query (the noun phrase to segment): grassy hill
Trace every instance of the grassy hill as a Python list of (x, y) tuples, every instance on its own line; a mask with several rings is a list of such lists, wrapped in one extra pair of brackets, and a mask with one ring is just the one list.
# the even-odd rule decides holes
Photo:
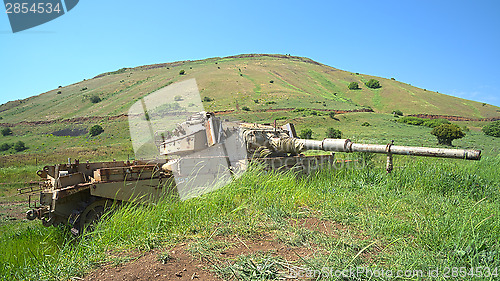
[[(166, 85), (191, 78), (196, 78), (201, 95), (213, 98), (214, 102), (210, 104), (210, 110), (218, 111), (236, 109), (245, 105), (252, 109), (287, 108), (301, 107), (338, 110), (349, 110), (367, 107), (372, 108), (375, 112), (388, 113), (396, 109), (404, 110), (404, 114), (429, 114), (452, 115), (477, 118), (500, 117), (500, 108), (485, 104), (454, 97), (415, 87), (398, 81), (340, 70), (305, 58), (280, 55), (240, 55), (231, 57), (206, 59), (197, 61), (186, 61), (126, 68), (100, 75), (71, 85), (58, 87), (55, 80), (55, 90), (22, 100), (12, 101), (0, 106), (0, 122), (13, 123), (24, 121), (53, 120), (89, 116), (119, 115), (126, 113), (131, 105), (140, 98)], [(364, 83), (373, 78), (379, 80), (382, 87), (378, 89), (367, 88)], [(361, 90), (348, 90), (347, 85), (351, 82), (359, 82)], [(94, 95), (102, 100), (97, 103), (90, 102)], [(179, 70), (184, 70), (186, 75), (179, 75)]]
[[(0, 151), (0, 167), (32, 165), (38, 166), (56, 162), (65, 162), (69, 158), (93, 161), (117, 159), (124, 160), (134, 157), (128, 129), (127, 111), (138, 99), (160, 88), (175, 82), (195, 78), (202, 97), (210, 97), (212, 101), (203, 103), (207, 111), (226, 111), (226, 117), (251, 122), (267, 123), (277, 119), (279, 124), (290, 122), (295, 123), (298, 131), (309, 127), (314, 131), (313, 138), (320, 139), (326, 137), (326, 128), (333, 127), (340, 129), (344, 137), (363, 142), (384, 144), (391, 140), (401, 145), (436, 146), (436, 141), (428, 129), (394, 122), (392, 111), (398, 109), (406, 114), (434, 114), (481, 118), (500, 117), (500, 108), (421, 89), (393, 80), (342, 71), (305, 58), (279, 55), (241, 55), (231, 57), (169, 63), (127, 68), (99, 75), (94, 78), (56, 89), (27, 99), (9, 102), (0, 106), (0, 127), (11, 127), (13, 134), (8, 136), (0, 136), (0, 144), (13, 144), (22, 140), (28, 148), (20, 153), (13, 150)], [(500, 147), (500, 140), (485, 136), (480, 130), (486, 122), (472, 121), (456, 122), (471, 129), (466, 137), (453, 143), (460, 148), (485, 149), (483, 153), (496, 155), (495, 147)], [(89, 128), (97, 123), (103, 126), (104, 133), (96, 137), (90, 137), (87, 133)], [(382, 87), (378, 89), (369, 89), (363, 83), (373, 78), (379, 80)], [(333, 119), (328, 116), (328, 110), (342, 111), (363, 110), (373, 111), (339, 114)], [(359, 82), (361, 90), (349, 90), (347, 86), (352, 81)], [(28, 175), (19, 175), (19, 180), (26, 179)], [(367, 121), (373, 126), (360, 126)], [(251, 111), (241, 110), (247, 106)], [(178, 73), (184, 69), (184, 76)]]

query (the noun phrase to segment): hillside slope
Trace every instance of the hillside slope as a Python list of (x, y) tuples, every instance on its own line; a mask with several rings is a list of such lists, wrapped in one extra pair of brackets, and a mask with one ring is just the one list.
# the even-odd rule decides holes
[[(253, 110), (275, 108), (294, 108), (299, 107), (336, 110), (349, 110), (367, 108), (372, 108), (375, 112), (388, 113), (398, 108), (406, 114), (428, 114), (451, 115), (478, 118), (500, 117), (500, 108), (494, 106), (450, 96), (418, 88), (398, 81), (340, 70), (306, 58), (280, 55), (239, 55), (222, 58), (213, 58), (195, 61), (184, 61), (127, 68), (99, 75), (92, 79), (86, 80), (22, 100), (12, 101), (0, 106), (0, 122), (11, 123), (15, 122), (63, 119), (90, 116), (120, 115), (126, 113), (131, 105), (140, 98), (162, 87), (175, 82), (196, 77), (201, 96), (213, 98), (213, 102), (207, 104), (207, 110), (219, 111), (226, 110), (237, 110), (243, 106), (248, 106)], [(369, 89), (363, 83), (372, 78), (379, 80), (382, 87), (378, 89)], [(361, 86), (361, 90), (348, 90), (347, 85), (354, 81)], [(95, 103), (91, 102), (93, 96), (99, 97), (102, 101)], [(185, 70), (185, 75), (179, 75), (179, 70)]]

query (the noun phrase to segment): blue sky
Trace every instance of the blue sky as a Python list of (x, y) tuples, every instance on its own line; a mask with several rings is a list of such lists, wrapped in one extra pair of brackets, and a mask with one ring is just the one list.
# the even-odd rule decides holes
[(82, 1), (65, 15), (43, 25), (15, 34), (11, 32), (5, 8), (0, 9), (0, 104), (10, 100), (21, 99), (90, 78), (101, 73), (127, 67), (181, 60), (192, 60), (246, 53), (279, 53), (308, 57), (322, 63), (345, 70), (396, 79), (426, 89), (500, 106), (500, 1), (439, 1), (413, 0), (385, 1), (178, 1)]

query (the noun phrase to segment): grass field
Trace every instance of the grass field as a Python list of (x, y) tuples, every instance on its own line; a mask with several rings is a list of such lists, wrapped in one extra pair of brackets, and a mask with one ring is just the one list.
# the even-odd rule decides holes
[[(500, 209), (498, 205), (500, 178), (497, 172), (500, 168), (500, 157), (489, 157), (477, 162), (466, 162), (451, 160), (402, 158), (403, 165), (391, 174), (378, 167), (359, 169), (323, 170), (310, 176), (298, 178), (292, 174), (265, 173), (255, 168), (224, 188), (199, 198), (181, 202), (173, 196), (156, 205), (141, 206), (127, 205), (118, 210), (113, 217), (102, 222), (94, 233), (77, 240), (72, 240), (65, 229), (47, 228), (31, 223), (2, 225), (0, 256), (0, 276), (7, 279), (62, 280), (80, 276), (106, 261), (117, 262), (128, 260), (125, 254), (118, 261), (116, 253), (133, 250), (167, 249), (178, 243), (190, 243), (193, 255), (207, 256), (218, 266), (212, 268), (217, 275), (230, 279), (228, 264), (216, 254), (224, 248), (224, 238), (236, 235), (241, 238), (258, 239), (264, 235), (296, 249), (311, 248), (313, 253), (292, 263), (303, 269), (320, 269), (325, 266), (338, 269), (360, 266), (388, 270), (428, 270), (436, 268), (457, 267), (475, 268), (481, 266), (495, 268), (499, 267)], [(251, 257), (240, 257), (232, 262), (244, 268), (250, 264), (244, 262), (246, 258), (262, 266), (271, 259), (276, 261), (270, 271), (277, 276), (283, 272), (279, 257), (263, 254)], [(308, 228), (305, 221), (318, 220), (333, 227), (334, 234), (330, 235)]]

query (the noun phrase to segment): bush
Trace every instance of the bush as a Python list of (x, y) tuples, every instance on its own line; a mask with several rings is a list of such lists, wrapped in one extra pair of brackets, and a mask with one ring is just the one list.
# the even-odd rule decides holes
[(62, 91), (57, 91), (57, 94), (62, 94)]
[(179, 71), (179, 75), (184, 75), (185, 73), (185, 69), (184, 71), (183, 69)]
[(174, 98), (174, 101), (182, 101), (183, 100), (182, 96), (178, 95), (177, 94)]
[(258, 101), (260, 100), (256, 99), (253, 101), (257, 104), (260, 102)]
[(210, 102), (214, 100), (215, 99), (213, 99), (209, 97), (205, 96), (203, 99), (203, 102)]
[(268, 101), (264, 104), (268, 105), (271, 104), (276, 104), (276, 102), (274, 101)]
[(495, 137), (500, 137), (500, 121), (494, 121), (496, 122), (492, 122), (486, 125), (482, 128), (483, 133), (484, 133), (487, 135)]
[(91, 127), (89, 131), (90, 136), (96, 136), (102, 133), (103, 131), (104, 133), (104, 129), (99, 125), (95, 125)]
[(336, 113), (334, 111), (330, 111), (328, 114), (330, 118), (334, 119)]
[(27, 149), (27, 148), (24, 143), (25, 142), (19, 141), (15, 143), (13, 147), (17, 152), (23, 151), (23, 150)]
[(425, 121), (425, 119), (411, 116), (408, 116), (401, 118), (396, 121), (400, 123), (405, 123), (407, 124), (420, 126), (421, 124), (422, 126)]
[(362, 126), (366, 126), (367, 127), (372, 125), (368, 122), (365, 122), (360, 125)]
[(364, 84), (369, 88), (376, 89), (381, 87), (379, 81), (375, 79), (370, 79), (369, 81)]
[(301, 137), (299, 138), (306, 139), (312, 139), (312, 137), (313, 131), (311, 129), (307, 128), (307, 129), (302, 130), (299, 136)]
[(242, 110), (246, 111), (250, 111), (251, 110), (248, 106), (244, 106), (243, 105)]
[(99, 97), (100, 96), (94, 95), (90, 97), (90, 101), (93, 103), (97, 103), (101, 101), (101, 98)]
[(422, 125), (425, 126), (432, 128), (434, 128), (441, 125), (446, 124), (451, 124), (448, 120), (444, 119), (428, 119), (427, 121), (426, 119)]
[(342, 136), (342, 132), (340, 130), (332, 128), (328, 128), (326, 132), (326, 136), (327, 138), (340, 139)]
[(350, 84), (349, 82), (348, 88), (351, 90), (355, 90), (359, 89), (359, 84), (356, 82), (351, 82)]
[(394, 110), (392, 113), (392, 114), (400, 116), (403, 116), (403, 112), (400, 110)]
[(442, 124), (442, 125), (435, 127), (431, 132), (431, 134), (437, 137), (439, 145), (440, 144), (448, 145), (450, 146), (452, 145), (452, 141), (455, 139), (463, 138), (466, 134), (462, 132), (461, 128), (453, 124)]
[(12, 135), (12, 130), (8, 127), (4, 127), (3, 129), (2, 127), (1, 134), (4, 136)]
[(10, 149), (11, 148), (11, 144), (6, 143), (2, 143), (4, 144), (0, 145), (0, 151), (5, 151)]

